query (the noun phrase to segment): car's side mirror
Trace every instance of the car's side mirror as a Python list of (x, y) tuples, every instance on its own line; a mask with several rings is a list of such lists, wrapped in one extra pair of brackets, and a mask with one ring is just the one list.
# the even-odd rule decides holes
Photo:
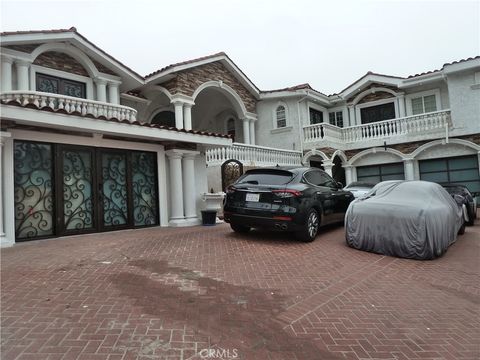
[(337, 186), (339, 189), (343, 188), (343, 184), (340, 182), (336, 182)]

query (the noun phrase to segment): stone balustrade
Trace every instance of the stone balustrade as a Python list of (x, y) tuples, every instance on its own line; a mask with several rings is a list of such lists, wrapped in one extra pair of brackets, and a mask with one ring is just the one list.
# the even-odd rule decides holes
[(5, 103), (13, 101), (25, 107), (32, 105), (40, 109), (47, 108), (55, 111), (62, 110), (70, 114), (75, 113), (83, 116), (90, 115), (96, 118), (102, 117), (109, 119), (127, 120), (131, 122), (136, 121), (136, 116), (137, 112), (135, 109), (125, 106), (108, 103), (80, 98), (57, 94), (39, 92), (35, 91), (12, 91), (0, 93), (0, 99)]
[(423, 137), (427, 138), (433, 133), (437, 133), (443, 131), (447, 131), (451, 124), (451, 119), (450, 110), (443, 110), (434, 112), (416, 115), (371, 123), (341, 128), (325, 123), (306, 126), (303, 128), (304, 134), (304, 143), (317, 146), (337, 144), (339, 149), (347, 149), (354, 148), (358, 145), (372, 145), (372, 141), (379, 140), (383, 141), (397, 138), (402, 141), (408, 141), (414, 138)]
[(234, 143), (231, 147), (216, 148), (207, 150), (206, 155), (206, 161), (209, 166), (220, 165), (227, 160), (232, 159), (236, 159), (246, 166), (276, 166), (277, 164), (283, 166), (292, 166), (301, 165), (302, 153), (299, 151), (286, 150), (238, 143)]

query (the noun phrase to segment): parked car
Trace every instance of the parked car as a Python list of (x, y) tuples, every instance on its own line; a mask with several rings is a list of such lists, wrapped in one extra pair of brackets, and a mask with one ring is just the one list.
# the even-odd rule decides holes
[[(456, 241), (457, 234), (463, 233), (465, 228), (463, 207), (452, 198), (449, 193), (438, 184), (425, 181), (387, 181), (377, 184), (365, 197), (357, 199), (349, 205), (345, 219), (346, 241), (349, 246), (358, 249), (393, 256), (416, 259), (432, 259), (442, 255), (452, 243)], [(456, 198), (460, 203), (462, 199)]]
[(357, 182), (352, 182), (344, 188), (344, 190), (352, 192), (355, 198), (361, 197), (367, 194), (375, 185), (374, 183), (365, 182), (359, 181), (355, 181)]
[(468, 220), (466, 221), (466, 225), (474, 225), (474, 221), (477, 217), (477, 205), (476, 200), (474, 196), (478, 196), (476, 193), (472, 194), (466, 186), (460, 184), (449, 183), (440, 184), (453, 196), (457, 195), (462, 197), (462, 204), (465, 204), (467, 211)]
[(322, 170), (316, 168), (300, 167), (275, 167), (249, 170), (232, 185), (227, 188), (224, 206), (224, 219), (234, 231), (242, 233), (247, 232), (252, 228), (266, 228), (294, 232), (299, 239), (307, 242), (311, 241), (316, 237), (319, 227), (328, 224), (339, 222), (343, 222), (345, 213), (350, 203), (354, 198), (351, 192), (343, 190), (343, 185), (338, 183)]

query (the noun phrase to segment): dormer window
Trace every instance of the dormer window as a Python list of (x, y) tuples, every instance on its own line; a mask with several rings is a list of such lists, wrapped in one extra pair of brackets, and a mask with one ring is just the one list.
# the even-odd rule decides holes
[(44, 74), (40, 73), (36, 73), (36, 91), (58, 94), (74, 97), (82, 98), (86, 98), (86, 88), (85, 83), (80, 82), (62, 78)]
[(281, 105), (277, 107), (276, 112), (276, 122), (277, 128), (281, 128), (286, 127), (286, 110), (284, 106), (282, 105)]

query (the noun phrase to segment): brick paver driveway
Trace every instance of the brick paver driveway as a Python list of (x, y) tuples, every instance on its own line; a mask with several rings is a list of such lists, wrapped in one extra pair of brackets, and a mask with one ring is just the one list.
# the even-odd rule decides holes
[(270, 359), (476, 359), (480, 356), (479, 322), (480, 308), (480, 226), (470, 227), (441, 259), (425, 262), (400, 259), (362, 252), (345, 247), (343, 228), (326, 229), (313, 243), (303, 244), (290, 239), (288, 235), (257, 232), (242, 236), (232, 233), (226, 224), (210, 228), (164, 229), (145, 229), (39, 241), (21, 244), (1, 251), (1, 323), (2, 359)]

